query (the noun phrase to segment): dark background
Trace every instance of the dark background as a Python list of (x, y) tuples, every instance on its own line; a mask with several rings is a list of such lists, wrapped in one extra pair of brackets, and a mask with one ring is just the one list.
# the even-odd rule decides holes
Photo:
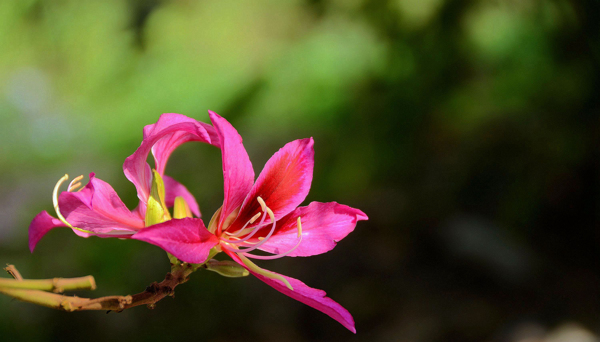
[[(149, 244), (113, 239), (79, 238), (67, 230), (52, 231), (31, 255), (27, 247), (27, 226), (37, 212), (50, 209), (53, 184), (65, 173), (73, 175), (94, 173), (111, 184), (131, 209), (136, 205), (135, 189), (122, 174), (122, 161), (140, 145), (143, 125), (154, 123), (162, 112), (178, 112), (208, 122), (208, 108), (226, 117), (241, 133), (257, 174), (271, 155), (290, 140), (314, 136), (316, 161), (313, 187), (307, 201), (335, 201), (362, 209), (370, 217), (328, 254), (307, 258), (290, 258), (261, 262), (261, 266), (296, 278), (325, 291), (354, 315), (358, 335), (353, 335), (327, 316), (280, 294), (255, 278), (229, 279), (202, 270), (177, 289), (175, 299), (165, 298), (153, 311), (140, 306), (119, 314), (99, 312), (64, 313), (0, 297), (0, 340), (5, 341), (102, 341), (106, 340), (291, 341), (320, 340), (353, 341), (597, 341), (600, 332), (599, 117), (600, 4), (596, 1), (530, 0), (354, 0), (68, 1), (4, 0), (0, 6), (0, 263), (14, 263), (27, 278), (71, 277), (93, 274), (100, 288), (81, 297), (137, 293), (154, 281), (161, 281), (169, 268), (165, 252)], [(183, 183), (195, 194), (206, 221), (221, 204), (223, 191), (219, 151), (207, 145), (188, 144), (175, 151), (166, 172)]]

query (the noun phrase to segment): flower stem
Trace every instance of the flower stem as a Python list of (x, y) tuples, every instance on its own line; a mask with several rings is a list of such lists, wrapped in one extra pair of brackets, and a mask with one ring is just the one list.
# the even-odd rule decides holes
[(4, 288), (0, 287), (0, 293), (4, 294), (19, 300), (47, 307), (66, 311), (97, 310), (106, 310), (115, 307), (122, 307), (126, 304), (131, 302), (131, 296), (116, 296), (104, 297), (97, 299), (91, 299), (67, 296), (38, 290), (11, 288)]
[[(167, 273), (164, 280), (159, 283), (154, 282), (142, 292), (134, 295), (101, 297), (93, 299), (62, 295), (45, 291), (81, 289), (95, 289), (95, 282), (92, 276), (78, 278), (64, 279), (60, 278), (41, 280), (34, 280), (0, 279), (0, 293), (4, 294), (19, 300), (64, 311), (104, 310), (120, 312), (131, 307), (146, 305), (150, 308), (154, 308), (155, 303), (167, 296), (174, 296), (174, 287), (187, 281), (190, 274), (197, 270), (197, 266), (186, 263), (177, 263), (171, 267), (171, 272)], [(13, 277), (22, 279), (14, 266), (8, 271)]]
[(71, 278), (56, 278), (50, 279), (28, 280), (6, 279), (0, 277), (0, 289), (26, 289), (46, 291), (50, 291), (58, 293), (66, 291), (83, 289), (81, 290), (94, 290), (96, 287), (95, 281), (93, 276), (85, 276), (87, 277)]

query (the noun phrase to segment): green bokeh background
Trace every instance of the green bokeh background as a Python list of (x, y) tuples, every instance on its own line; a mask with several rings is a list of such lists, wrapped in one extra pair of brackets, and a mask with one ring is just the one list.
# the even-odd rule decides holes
[[(306, 201), (335, 201), (362, 209), (371, 217), (327, 254), (308, 258), (290, 258), (261, 262), (261, 266), (296, 278), (325, 291), (354, 315), (358, 334), (353, 335), (322, 313), (281, 295), (255, 278), (231, 279), (201, 271), (153, 310), (138, 307), (119, 314), (98, 312), (64, 313), (0, 297), (0, 341), (196, 340), (201, 341), (522, 341), (523, 335), (547, 339), (568, 328), (590, 337), (600, 333), (600, 99), (600, 40), (599, 3), (594, 0), (261, 0), (157, 1), (127, 0), (75, 1), (0, 0), (0, 263), (13, 263), (28, 278), (95, 276), (99, 289), (80, 297), (135, 293), (162, 279), (169, 268), (165, 252), (143, 242), (78, 237), (68, 230), (55, 230), (42, 240), (33, 255), (27, 249), (27, 226), (40, 210), (51, 210), (51, 188), (64, 173), (75, 175), (93, 173), (111, 184), (131, 209), (137, 204), (135, 190), (122, 173), (122, 161), (140, 145), (143, 126), (155, 122), (161, 113), (175, 112), (208, 122), (208, 108), (226, 117), (241, 133), (257, 174), (269, 157), (289, 140), (314, 136), (316, 159), (312, 190)], [(209, 146), (188, 143), (175, 151), (166, 172), (186, 185), (197, 199), (206, 220), (221, 205), (223, 193), (219, 150)]]

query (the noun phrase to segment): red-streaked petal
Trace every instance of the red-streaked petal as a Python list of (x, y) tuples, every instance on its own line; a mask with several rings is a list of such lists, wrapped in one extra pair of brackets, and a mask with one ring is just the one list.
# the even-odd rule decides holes
[(29, 236), (29, 248), (32, 254), (37, 244), (45, 234), (49, 232), (51, 229), (59, 227), (66, 227), (66, 225), (60, 221), (60, 220), (49, 215), (47, 211), (42, 211), (33, 219), (30, 225), (28, 230)]
[(236, 209), (242, 205), (242, 203), (250, 190), (254, 181), (254, 172), (247, 153), (242, 143), (242, 139), (234, 127), (226, 119), (211, 111), (208, 112), (212, 123), (216, 130), (221, 143), (224, 185), (224, 200), (220, 216), (219, 225)]
[(260, 205), (256, 199), (259, 195), (274, 213), (276, 220), (288, 214), (304, 201), (309, 192), (312, 180), (314, 163), (314, 142), (312, 138), (294, 140), (283, 147), (269, 159), (247, 197), (234, 224), (230, 229), (232, 232), (240, 228), (257, 213), (261, 211)]
[[(253, 271), (246, 266), (235, 253), (225, 251), (233, 259), (262, 281), (282, 293), (305, 304), (314, 308), (326, 314), (354, 333), (356, 333), (354, 321), (350, 313), (342, 306), (328, 297), (326, 297), (326, 292), (322, 290), (312, 288), (297, 279), (281, 275), (288, 281), (293, 288), (292, 292), (282, 281), (266, 277)], [(269, 272), (277, 274), (277, 273), (269, 271)]]
[(118, 196), (112, 187), (107, 183), (95, 177), (94, 173), (90, 173), (90, 180), (86, 186), (80, 191), (76, 192), (62, 192), (59, 197), (59, 207), (62, 214), (70, 224), (76, 227), (92, 231), (96, 233), (105, 233), (117, 230), (122, 230), (134, 232), (144, 227), (144, 222), (136, 213), (132, 213), (125, 205)]
[(202, 220), (194, 218), (186, 218), (182, 219), (175, 219), (151, 226), (139, 231), (139, 232), (131, 237), (135, 239), (153, 244), (161, 248), (170, 253), (182, 261), (192, 263), (203, 263), (207, 258), (211, 249), (219, 242), (218, 238), (206, 229)]
[(313, 202), (307, 206), (298, 208), (288, 215), (277, 221), (276, 230), (266, 243), (262, 244), (260, 249), (275, 254), (283, 253), (293, 248), (298, 243), (297, 230), (297, 219), (301, 216), (302, 236), (302, 243), (287, 256), (310, 256), (324, 253), (333, 249), (337, 242), (341, 240), (354, 230), (357, 221), (369, 219), (361, 210), (333, 202), (327, 203)]
[(169, 207), (173, 207), (175, 198), (179, 196), (183, 198), (186, 202), (190, 208), (191, 212), (198, 217), (201, 217), (200, 209), (194, 197), (185, 186), (168, 176), (164, 174), (163, 179), (165, 187), (165, 204)]
[(144, 138), (140, 146), (134, 153), (126, 159), (123, 165), (123, 169), (126, 176), (136, 187), (138, 193), (138, 197), (142, 203), (146, 203), (150, 192), (152, 176), (151, 169), (147, 162), (148, 155), (155, 145), (154, 152), (157, 171), (158, 169), (162, 176), (167, 160), (173, 150), (182, 143), (189, 141), (198, 141), (208, 143), (219, 144), (211, 140), (211, 135), (207, 130), (208, 125), (197, 121), (179, 114), (163, 114), (156, 124), (144, 127)]

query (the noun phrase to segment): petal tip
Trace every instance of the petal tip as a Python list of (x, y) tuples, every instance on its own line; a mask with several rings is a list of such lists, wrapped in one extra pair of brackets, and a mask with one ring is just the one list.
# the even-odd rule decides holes
[[(216, 119), (221, 118), (223, 118), (220, 115), (215, 112), (211, 110), (208, 110), (209, 118), (210, 116), (211, 122), (212, 120), (213, 122), (216, 117)], [(214, 121), (213, 123), (214, 126)]]
[(43, 211), (36, 215), (29, 226), (28, 231), (28, 246), (32, 254), (38, 242), (51, 230), (58, 227), (66, 227), (63, 223), (49, 215), (47, 211)]
[(356, 212), (356, 217), (357, 221), (360, 221), (365, 220), (365, 221), (369, 219), (367, 215), (362, 211), (358, 209), (356, 209), (357, 213)]

